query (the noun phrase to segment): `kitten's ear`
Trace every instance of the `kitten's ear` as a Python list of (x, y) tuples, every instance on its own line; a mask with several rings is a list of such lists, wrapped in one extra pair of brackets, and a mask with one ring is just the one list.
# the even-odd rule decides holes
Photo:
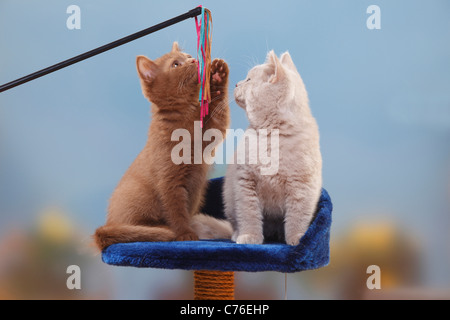
[(281, 59), (280, 59), (282, 64), (286, 67), (293, 71), (298, 72), (292, 59), (289, 52), (287, 51), (281, 55)]
[(175, 52), (179, 52), (181, 51), (179, 47), (178, 42), (175, 41), (172, 46), (172, 50), (170, 51)]
[(274, 71), (272, 75), (270, 76), (269, 81), (271, 83), (276, 83), (280, 81), (286, 77), (286, 73), (283, 66), (281, 62), (276, 55), (273, 50), (268, 53), (267, 59), (267, 63), (273, 67)]
[(136, 62), (138, 74), (141, 80), (146, 81), (151, 81), (155, 78), (158, 71), (158, 66), (152, 61), (146, 57), (141, 55), (137, 57)]

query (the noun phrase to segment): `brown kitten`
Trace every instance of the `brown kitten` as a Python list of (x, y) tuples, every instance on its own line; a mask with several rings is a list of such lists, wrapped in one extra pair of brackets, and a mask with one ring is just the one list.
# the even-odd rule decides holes
[[(188, 130), (194, 140), (194, 120), (199, 122), (200, 116), (198, 72), (196, 60), (189, 55), (180, 51), (178, 43), (174, 42), (171, 52), (153, 61), (143, 56), (137, 56), (137, 69), (144, 95), (151, 103), (152, 119), (145, 147), (125, 173), (110, 199), (106, 224), (96, 230), (94, 237), (96, 244), (101, 250), (114, 243), (146, 241), (198, 240), (198, 236), (193, 228), (197, 229), (200, 219), (194, 222), (193, 216), (197, 214), (202, 203), (206, 186), (209, 166), (205, 163), (199, 164), (174, 164), (171, 159), (171, 151), (178, 142), (171, 140), (172, 131), (182, 128)], [(228, 65), (222, 60), (217, 59), (212, 62), (211, 75), (211, 100), (209, 114), (204, 120), (203, 132), (211, 128), (219, 129), (224, 136), (229, 124), (228, 85)], [(193, 158), (194, 141), (192, 140), (191, 153)], [(203, 142), (203, 150), (208, 143)]]

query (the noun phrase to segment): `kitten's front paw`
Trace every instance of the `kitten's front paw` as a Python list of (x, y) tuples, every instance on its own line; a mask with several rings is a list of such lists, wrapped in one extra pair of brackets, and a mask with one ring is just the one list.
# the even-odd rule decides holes
[(237, 236), (236, 243), (239, 244), (262, 244), (264, 239), (262, 235), (244, 234)]
[(211, 92), (212, 98), (216, 97), (222, 94), (226, 88), (228, 81), (229, 69), (227, 64), (224, 60), (220, 59), (216, 59), (212, 62), (211, 69)]
[(293, 234), (295, 235), (286, 236), (286, 242), (288, 245), (297, 246), (299, 244), (300, 240), (303, 236), (305, 234)]

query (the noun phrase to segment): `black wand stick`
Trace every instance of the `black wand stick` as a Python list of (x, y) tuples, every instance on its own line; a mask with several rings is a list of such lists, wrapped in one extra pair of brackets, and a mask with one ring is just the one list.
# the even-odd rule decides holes
[(137, 39), (187, 19), (192, 18), (201, 14), (201, 7), (194, 8), (188, 12), (163, 22), (125, 37), (102, 46), (87, 52), (81, 54), (56, 64), (33, 73), (15, 80), (7, 83), (0, 86), (0, 92), (2, 92), (25, 83), (61, 69), (84, 60), (99, 54)]

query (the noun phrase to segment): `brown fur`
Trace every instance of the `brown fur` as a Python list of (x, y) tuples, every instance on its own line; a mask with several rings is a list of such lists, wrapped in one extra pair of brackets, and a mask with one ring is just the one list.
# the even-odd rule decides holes
[[(94, 236), (97, 247), (102, 250), (113, 243), (145, 241), (197, 240), (198, 236), (191, 227), (192, 217), (197, 214), (202, 203), (206, 186), (209, 166), (203, 162), (202, 164), (174, 164), (171, 159), (171, 151), (178, 141), (171, 141), (172, 132), (176, 129), (182, 128), (191, 132), (192, 142), (192, 158), (193, 153), (194, 121), (200, 120), (200, 108), (198, 100), (199, 88), (196, 61), (188, 55), (180, 51), (175, 41), (171, 52), (153, 61), (143, 56), (137, 56), (137, 68), (144, 96), (151, 101), (152, 119), (148, 135), (148, 142), (121, 179), (110, 200), (106, 225), (97, 229)], [(211, 92), (212, 98), (209, 115), (204, 120), (204, 131), (210, 128), (220, 129), (224, 136), (229, 124), (228, 88), (228, 65), (222, 60), (215, 59), (212, 64), (211, 75)], [(203, 142), (203, 150), (207, 144)]]

